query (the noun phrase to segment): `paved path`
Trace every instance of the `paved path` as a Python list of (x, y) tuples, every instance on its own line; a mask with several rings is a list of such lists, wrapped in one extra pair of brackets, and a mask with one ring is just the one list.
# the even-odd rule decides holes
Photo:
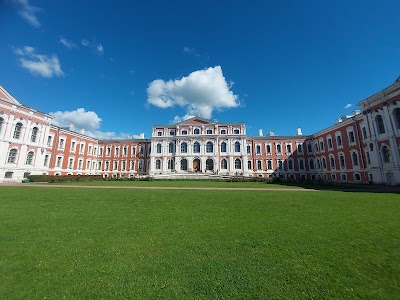
[(260, 191), (297, 191), (314, 192), (319, 191), (314, 189), (296, 188), (243, 188), (239, 187), (235, 188), (219, 187), (170, 187), (140, 186), (97, 186), (75, 185), (45, 184), (35, 183), (31, 184), (27, 183), (4, 183), (0, 185), (1, 186), (8, 186), (31, 187), (37, 187), (60, 188), (80, 188), (103, 189), (108, 189), (112, 188), (117, 189), (146, 189), (169, 190), (227, 190)]

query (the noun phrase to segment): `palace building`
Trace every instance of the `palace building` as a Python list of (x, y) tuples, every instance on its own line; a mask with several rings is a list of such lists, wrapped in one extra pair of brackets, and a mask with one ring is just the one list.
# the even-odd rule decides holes
[(21, 104), (0, 85), (0, 182), (17, 182), (31, 174), (68, 175), (102, 175), (106, 177), (130, 177), (135, 176), (174, 177), (194, 175), (277, 177), (289, 180), (317, 180), (327, 182), (358, 183), (400, 184), (400, 77), (395, 83), (356, 104), (361, 108), (349, 116), (341, 116), (334, 125), (310, 135), (302, 135), (300, 128), (293, 136), (278, 136), (271, 132), (264, 136), (261, 129), (258, 136), (247, 136), (245, 123), (224, 123), (197, 117), (172, 125), (153, 125), (151, 138), (145, 139), (143, 134), (138, 139), (117, 140), (99, 140), (85, 135), (84, 131), (75, 132), (73, 126), (62, 128), (51, 124), (52, 116)]

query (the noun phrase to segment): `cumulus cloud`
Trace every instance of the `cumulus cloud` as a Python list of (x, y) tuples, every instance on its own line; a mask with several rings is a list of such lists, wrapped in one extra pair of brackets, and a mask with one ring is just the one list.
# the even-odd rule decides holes
[(88, 136), (102, 140), (123, 139), (140, 138), (140, 135), (134, 135), (127, 133), (117, 133), (110, 131), (104, 132), (98, 129), (100, 129), (102, 119), (98, 116), (96, 112), (92, 111), (87, 111), (83, 108), (79, 108), (72, 111), (64, 111), (50, 112), (49, 114), (53, 117), (52, 124), (61, 127), (68, 127), (72, 124), (74, 132), (80, 132), (81, 128), (85, 130), (84, 134)]
[(59, 42), (67, 48), (70, 49), (77, 48), (77, 45), (73, 42), (69, 40), (64, 37), (61, 36), (59, 40)]
[(186, 77), (179, 79), (166, 81), (159, 79), (152, 81), (147, 88), (147, 103), (161, 108), (165, 108), (179, 106), (186, 109), (186, 115), (195, 116), (199, 116), (205, 118), (211, 118), (212, 114), (214, 110), (221, 110), (227, 108), (233, 108), (239, 106), (238, 97), (230, 89), (233, 85), (227, 83), (223, 74), (220, 65), (203, 70), (193, 72)]
[(138, 135), (135, 135), (127, 133), (122, 133), (118, 134), (114, 132), (91, 131), (90, 131), (86, 131), (85, 134), (85, 135), (101, 140), (116, 140), (133, 139), (137, 139), (142, 138)]
[(182, 117), (180, 117), (177, 115), (175, 116), (171, 123), (176, 124), (194, 117), (196, 116), (192, 115), (187, 114)]
[(34, 6), (29, 3), (29, 0), (15, 0), (15, 4), (16, 3), (19, 5), (20, 9), (18, 10), (18, 14), (26, 21), (32, 26), (36, 28), (40, 28), (41, 24), (38, 19), (36, 15), (36, 14), (42, 10), (41, 8)]
[(36, 53), (36, 50), (32, 47), (26, 46), (23, 48), (19, 48), (14, 51), (19, 57), (20, 55), (19, 61), (22, 68), (26, 69), (33, 74), (41, 76), (47, 78), (51, 78), (54, 76), (60, 76), (65, 75), (61, 69), (61, 65), (57, 56), (53, 55), (50, 57), (46, 55)]
[(75, 128), (88, 130), (92, 131), (99, 128), (102, 120), (94, 111), (87, 111), (83, 108), (78, 108), (77, 110), (71, 111), (64, 111), (50, 112), (49, 114), (55, 118), (52, 121), (52, 123), (57, 126), (64, 127), (68, 126), (71, 124), (73, 124)]
[(346, 109), (352, 107), (352, 104), (346, 104), (344, 108)]

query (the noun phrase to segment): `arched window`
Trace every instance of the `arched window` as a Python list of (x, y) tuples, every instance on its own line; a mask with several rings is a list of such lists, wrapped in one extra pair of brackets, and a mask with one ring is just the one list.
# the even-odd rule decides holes
[(352, 160), (353, 166), (358, 166), (358, 156), (356, 152), (353, 152), (352, 155)]
[(198, 135), (199, 133), (200, 135), (200, 131), (199, 128), (195, 128), (197, 129), (194, 129), (194, 134)]
[(241, 165), (241, 160), (237, 158), (236, 160), (235, 158), (235, 169), (241, 169), (242, 168)]
[(213, 143), (209, 141), (209, 142), (206, 143), (206, 152), (208, 153), (212, 153), (213, 151)]
[(169, 142), (168, 153), (173, 153), (174, 151), (174, 147), (175, 149), (174, 145), (175, 144), (171, 142), (170, 144)]
[(310, 169), (314, 169), (314, 160), (312, 159), (309, 161)]
[(200, 146), (199, 142), (195, 142), (193, 145), (193, 152), (196, 153), (200, 153)]
[(19, 124), (18, 122), (15, 126), (13, 137), (15, 139), (20, 139), (22, 130), (23, 124), (19, 122)]
[(26, 161), (26, 165), (32, 165), (33, 161), (34, 153), (33, 151), (29, 151), (27, 154)]
[(35, 126), (32, 130), (31, 138), (31, 142), (35, 143), (37, 139), (38, 130), (40, 130), (36, 127)]
[(157, 159), (156, 162), (156, 169), (161, 169), (161, 160)]
[(7, 161), (9, 163), (16, 163), (17, 159), (18, 151), (17, 149), (11, 149), (9, 152), (8, 158)]
[(389, 163), (391, 160), (391, 155), (389, 147), (385, 145), (384, 147), (383, 145), (381, 152), (382, 150), (382, 158), (385, 163)]
[(240, 142), (236, 141), (238, 142), (235, 142), (234, 149), (235, 147), (235, 152), (240, 152), (241, 151), (240, 148)]
[(381, 134), (385, 133), (385, 129), (383, 119), (381, 115), (377, 115), (375, 118), (375, 120), (377, 128), (379, 134)]
[(305, 169), (304, 166), (304, 161), (305, 160), (301, 159), (299, 161), (299, 168), (301, 169)]
[(1, 135), (3, 124), (4, 124), (4, 120), (1, 116), (0, 119), (0, 133)]
[(207, 159), (206, 162), (206, 170), (212, 171), (214, 168), (214, 163), (213, 159)]
[(322, 166), (325, 170), (327, 167), (326, 160), (323, 156), (322, 161)]
[(335, 169), (335, 161), (334, 157), (331, 156), (330, 159), (330, 167), (331, 169)]
[(345, 159), (343, 154), (340, 154), (339, 157), (340, 166), (341, 168), (345, 168)]
[[(395, 110), (394, 108), (393, 115), (395, 123), (396, 129), (400, 129), (400, 108), (396, 108)], [(0, 133), (1, 131), (1, 124), (0, 126)], [(1, 123), (1, 119), (0, 121)]]
[(221, 162), (221, 169), (226, 170), (227, 168), (227, 160), (226, 159), (222, 159)]
[(187, 159), (182, 159), (180, 162), (180, 167), (181, 167), (180, 169), (184, 171), (187, 171)]
[(168, 170), (173, 170), (174, 168), (174, 160), (173, 159), (169, 159), (168, 162)]
[(221, 152), (226, 152), (227, 146), (226, 147), (226, 142), (222, 142), (221, 145)]
[(290, 158), (288, 161), (288, 169), (291, 169), (289, 170), (293, 169), (293, 162)]
[(181, 143), (181, 153), (187, 153), (187, 144), (188, 143), (185, 142)]

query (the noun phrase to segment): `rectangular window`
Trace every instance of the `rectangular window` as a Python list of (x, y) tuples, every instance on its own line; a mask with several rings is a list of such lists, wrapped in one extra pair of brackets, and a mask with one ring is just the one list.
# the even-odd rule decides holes
[(354, 133), (355, 132), (351, 131), (347, 134), (349, 134), (349, 142), (351, 143), (355, 143), (355, 140)]
[(302, 144), (298, 144), (297, 147), (297, 149), (299, 153), (303, 153), (303, 148)]
[(221, 134), (226, 134), (226, 130), (224, 129), (222, 129), (221, 132)]
[(249, 159), (248, 164), (248, 169), (251, 170), (252, 168), (252, 163)]
[(61, 167), (62, 163), (62, 157), (58, 156), (56, 162), (56, 167)]
[(5, 172), (5, 178), (8, 178), (9, 179), (13, 177), (13, 172)]
[(52, 145), (52, 136), (48, 136), (47, 142), (47, 146), (51, 147)]
[(342, 146), (342, 140), (340, 135), (339, 134), (336, 138), (337, 146)]
[(73, 160), (71, 157), (69, 160), (68, 167), (69, 169), (73, 169)]
[(259, 159), (257, 162), (257, 168), (258, 170), (262, 170), (262, 163)]
[(272, 164), (272, 160), (267, 160), (267, 168), (268, 170), (272, 170), (273, 169)]
[(269, 144), (267, 145), (266, 146), (266, 152), (267, 154), (271, 154), (271, 145)]
[(81, 170), (82, 169), (82, 165), (83, 161), (80, 159), (78, 162), (78, 170)]
[(49, 160), (49, 155), (45, 155), (44, 162), (44, 166), (48, 166)]
[(368, 137), (367, 134), (366, 128), (364, 127), (362, 127), (362, 132), (364, 140), (365, 139)]
[(60, 139), (59, 147), (60, 149), (64, 149), (65, 145), (65, 140), (64, 139)]
[(84, 153), (84, 147), (85, 145), (84, 144), (80, 144), (80, 153)]
[(328, 138), (327, 142), (328, 140), (328, 148), (331, 149), (333, 148), (332, 139), (330, 138)]
[(250, 154), (251, 152), (251, 146), (249, 145), (247, 145), (246, 150), (247, 148), (247, 153)]

